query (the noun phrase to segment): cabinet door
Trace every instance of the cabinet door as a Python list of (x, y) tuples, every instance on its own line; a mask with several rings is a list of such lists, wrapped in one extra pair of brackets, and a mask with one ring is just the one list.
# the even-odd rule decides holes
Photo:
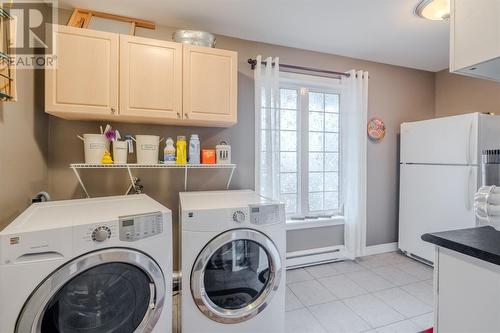
[(469, 332), (480, 333), (487, 333), (500, 332), (500, 266), (474, 257), (444, 248), (438, 247), (437, 281), (437, 295), (434, 331), (441, 333), (464, 333)]
[(46, 112), (56, 114), (66, 118), (97, 119), (111, 116), (118, 108), (118, 35), (110, 33), (64, 26), (54, 26), (57, 58), (56, 69), (46, 69), (45, 101)]
[[(500, 56), (500, 1), (496, 0), (453, 0), (451, 7), (451, 18), (450, 35), (451, 39), (450, 56), (450, 71), (457, 71), (472, 66), (476, 67), (483, 62), (496, 58)], [(475, 70), (465, 71), (465, 74), (475, 76)], [(498, 67), (490, 69), (498, 71)]]
[(193, 122), (193, 124), (210, 124), (214, 126), (228, 126), (237, 122), (237, 52), (189, 45), (184, 45), (183, 78), (183, 104), (184, 118)]
[(181, 118), (182, 114), (182, 44), (178, 43), (121, 35), (120, 40), (120, 116), (130, 116), (139, 120), (146, 120), (150, 118), (166, 119), (171, 118)]

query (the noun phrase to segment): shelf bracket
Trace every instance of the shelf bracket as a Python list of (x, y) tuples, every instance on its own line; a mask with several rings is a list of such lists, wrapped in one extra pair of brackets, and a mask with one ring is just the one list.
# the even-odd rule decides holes
[(131, 169), (127, 164), (127, 170), (131, 183), (132, 187), (134, 190), (134, 192), (137, 192), (136, 184), (133, 176), (131, 170)]
[(90, 196), (85, 186), (77, 169), (76, 168), (72, 166), (71, 168), (73, 171), (81, 187), (85, 193), (87, 198), (90, 198)]
[(229, 189), (230, 184), (235, 170), (235, 166), (234, 165), (231, 169), (230, 175), (226, 186), (226, 189)]

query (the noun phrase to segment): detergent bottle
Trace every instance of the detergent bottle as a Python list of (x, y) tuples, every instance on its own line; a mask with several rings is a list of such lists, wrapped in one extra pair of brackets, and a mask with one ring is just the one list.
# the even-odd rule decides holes
[(183, 165), (187, 163), (187, 146), (186, 137), (184, 136), (179, 136), (177, 137), (176, 150), (176, 164), (178, 164)]
[(189, 141), (189, 164), (200, 164), (200, 142), (199, 138), (197, 134), (192, 134)]
[(176, 150), (175, 148), (173, 139), (169, 136), (166, 141), (166, 144), (164, 150), (164, 163), (167, 164), (175, 164), (176, 160), (176, 156), (175, 154)]

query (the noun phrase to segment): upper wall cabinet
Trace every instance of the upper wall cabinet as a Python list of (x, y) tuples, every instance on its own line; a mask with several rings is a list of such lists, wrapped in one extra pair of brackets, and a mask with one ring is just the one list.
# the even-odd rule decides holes
[(140, 38), (132, 36), (120, 35), (120, 116), (141, 120), (143, 118), (180, 119), (182, 115), (182, 44), (151, 39)]
[(234, 124), (237, 120), (237, 53), (229, 51), (203, 47), (188, 45), (184, 45), (184, 80), (183, 84), (184, 88), (184, 117), (198, 123), (219, 123), (220, 126)]
[(46, 112), (67, 119), (98, 120), (152, 124), (173, 124), (177, 125), (225, 127), (235, 124), (237, 120), (237, 53), (232, 51), (194, 46), (171, 42), (62, 26), (58, 26), (56, 36), (58, 62), (56, 69), (46, 70)]
[(459, 74), (500, 81), (500, 0), (452, 0), (451, 5), (450, 48), (450, 71)]
[(118, 35), (104, 32), (61, 26), (55, 26), (55, 31), (57, 62), (57, 69), (48, 69), (45, 74), (45, 99), (46, 111), (55, 115), (60, 115), (70, 119), (93, 119), (100, 117), (110, 117), (118, 111), (118, 54), (119, 40)]

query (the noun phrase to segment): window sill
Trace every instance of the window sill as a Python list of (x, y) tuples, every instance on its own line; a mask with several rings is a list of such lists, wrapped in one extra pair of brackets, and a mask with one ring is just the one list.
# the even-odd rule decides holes
[(330, 226), (343, 225), (345, 224), (345, 220), (343, 216), (334, 216), (336, 217), (329, 218), (309, 219), (297, 221), (295, 220), (286, 220), (286, 230), (297, 230), (314, 228), (321, 227), (326, 227)]

